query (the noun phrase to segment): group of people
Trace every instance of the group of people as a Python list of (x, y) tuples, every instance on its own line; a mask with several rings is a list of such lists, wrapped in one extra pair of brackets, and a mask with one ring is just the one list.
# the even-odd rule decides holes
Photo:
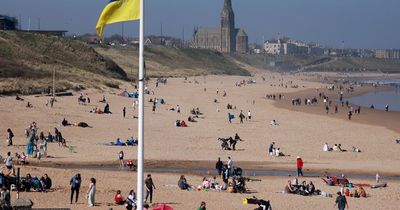
[(52, 181), (50, 177), (46, 174), (42, 175), (40, 179), (38, 177), (34, 176), (33, 178), (29, 172), (26, 176), (26, 177), (21, 178), (21, 185), (19, 186), (19, 190), (22, 191), (31, 192), (29, 191), (41, 192), (45, 192), (51, 189), (52, 185)]
[(244, 140), (240, 138), (240, 136), (236, 133), (234, 137), (235, 138), (230, 137), (224, 138), (218, 138), (218, 140), (222, 141), (221, 145), (221, 149), (224, 150), (236, 150), (236, 145), (238, 141), (244, 141)]
[(279, 156), (284, 156), (286, 155), (282, 152), (280, 148), (275, 147), (275, 142), (273, 142), (269, 145), (268, 152), (270, 156), (272, 156), (281, 157)]
[(293, 179), (295, 180), (288, 180), (288, 182), (284, 189), (284, 193), (289, 194), (297, 194), (305, 196), (312, 195), (320, 193), (320, 191), (316, 189), (312, 181), (310, 181), (307, 185), (306, 181), (303, 181), (301, 184), (299, 183), (297, 178)]
[(119, 190), (118, 189), (114, 197), (114, 204), (117, 205), (125, 205), (126, 209), (129, 210), (136, 209), (136, 204), (137, 200), (135, 191), (132, 188), (128, 194), (126, 198), (125, 198), (121, 195), (121, 191)]

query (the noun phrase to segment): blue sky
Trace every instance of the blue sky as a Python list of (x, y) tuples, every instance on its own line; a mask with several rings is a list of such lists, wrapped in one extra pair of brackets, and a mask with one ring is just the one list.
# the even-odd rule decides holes
[[(249, 36), (250, 42), (262, 42), (263, 36), (267, 39), (275, 37), (279, 34), (306, 41), (314, 41), (326, 46), (340, 47), (343, 40), (346, 47), (361, 48), (400, 48), (400, 0), (232, 0), (236, 18), (236, 26), (244, 28)], [(41, 29), (67, 29), (71, 34), (94, 33), (97, 20), (101, 11), (109, 0), (0, 0), (0, 14), (6, 14), (22, 18), (22, 28), (27, 29), (30, 16), (31, 29), (38, 29), (38, 20), (40, 17)], [(162, 23), (164, 35), (182, 37), (182, 28), (185, 27), (185, 39), (191, 37), (194, 26), (218, 26), (220, 13), (223, 5), (223, 0), (146, 0), (145, 18), (146, 24), (146, 34), (159, 34)], [(132, 36), (137, 36), (138, 23), (125, 23), (125, 34)], [(121, 33), (121, 23), (106, 27), (105, 34)]]

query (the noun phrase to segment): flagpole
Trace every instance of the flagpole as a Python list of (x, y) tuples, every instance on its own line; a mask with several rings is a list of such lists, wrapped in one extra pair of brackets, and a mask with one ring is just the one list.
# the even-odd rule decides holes
[(145, 78), (144, 61), (144, 6), (144, 0), (140, 0), (140, 21), (139, 44), (139, 78), (138, 76), (139, 82), (139, 94), (138, 99), (139, 103), (138, 120), (138, 151), (137, 174), (137, 210), (143, 210), (143, 204), (144, 200), (143, 196), (144, 170), (144, 82)]

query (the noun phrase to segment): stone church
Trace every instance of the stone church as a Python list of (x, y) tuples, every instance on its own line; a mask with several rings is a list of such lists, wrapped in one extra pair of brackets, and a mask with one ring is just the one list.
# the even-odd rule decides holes
[(235, 28), (235, 19), (233, 10), (231, 0), (224, 0), (224, 7), (221, 13), (221, 27), (215, 28), (202, 27), (198, 27), (194, 29), (193, 40), (193, 44), (195, 48), (213, 49), (225, 53), (246, 53), (248, 50), (248, 37), (246, 33), (243, 29), (239, 28)]

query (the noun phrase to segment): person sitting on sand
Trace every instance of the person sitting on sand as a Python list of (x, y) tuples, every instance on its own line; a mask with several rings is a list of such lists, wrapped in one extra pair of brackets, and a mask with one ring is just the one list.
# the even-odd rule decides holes
[(346, 189), (345, 193), (344, 193), (346, 197), (349, 197), (350, 195), (350, 190), (348, 189)]
[(119, 205), (123, 205), (125, 202), (121, 194), (121, 191), (119, 190), (118, 189), (114, 197), (114, 204)]
[(352, 147), (352, 151), (358, 153), (362, 151), (358, 148), (354, 146)]
[(325, 152), (332, 151), (332, 148), (327, 144), (329, 143), (325, 143), (323, 147), (323, 151)]
[(186, 190), (190, 191), (191, 190), (191, 186), (188, 184), (186, 179), (184, 175), (181, 175), (180, 179), (178, 181), (178, 187), (182, 190)]
[(203, 179), (202, 185), (202, 189), (205, 190), (206, 189), (210, 189), (210, 184), (209, 180), (205, 177)]
[(360, 186), (359, 189), (359, 196), (362, 197), (366, 198), (367, 197), (366, 192), (363, 187)]
[(306, 187), (306, 192), (310, 195), (312, 195), (315, 191), (315, 187), (312, 181), (310, 181), (310, 182)]
[(28, 108), (32, 108), (33, 107), (31, 103), (28, 101), (26, 107)]
[(112, 114), (111, 110), (110, 112), (110, 107), (108, 103), (107, 103), (105, 107), (104, 108), (104, 113), (107, 114)]
[(180, 127), (188, 127), (188, 126), (185, 121), (182, 120), (180, 123)]
[(275, 149), (275, 156), (279, 157), (280, 156), (285, 156), (283, 152), (281, 152), (280, 148), (276, 148), (278, 149)]
[(102, 98), (99, 102), (104, 103), (106, 103), (106, 99), (104, 94)]
[(190, 116), (188, 118), (188, 122), (197, 122), (195, 119)]
[(334, 144), (333, 149), (332, 147), (333, 151), (340, 151), (340, 150), (337, 144)]
[(65, 126), (67, 126), (72, 125), (64, 118), (62, 121), (62, 125)]
[(285, 187), (284, 192), (285, 194), (289, 194), (294, 193), (294, 189), (292, 184), (290, 180), (288, 180), (288, 182), (286, 186)]
[(275, 126), (280, 125), (276, 122), (277, 121), (273, 119), (270, 124), (271, 126)]

